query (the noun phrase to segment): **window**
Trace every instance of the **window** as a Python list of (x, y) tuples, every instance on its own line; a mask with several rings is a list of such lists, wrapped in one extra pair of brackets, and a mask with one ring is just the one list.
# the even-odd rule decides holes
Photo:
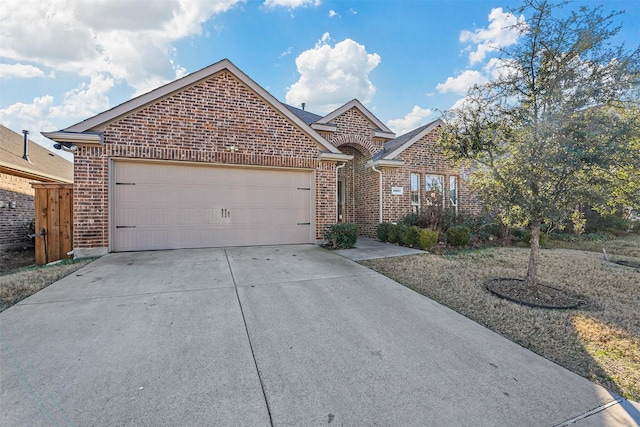
[(444, 205), (444, 176), (440, 175), (425, 175), (425, 185), (427, 205)]
[(457, 213), (458, 202), (457, 185), (457, 177), (455, 176), (450, 176), (449, 179), (449, 190), (451, 207), (453, 207)]
[(420, 209), (420, 190), (419, 192), (420, 184), (420, 175), (415, 173), (411, 173), (411, 200), (412, 210), (416, 213), (418, 213)]

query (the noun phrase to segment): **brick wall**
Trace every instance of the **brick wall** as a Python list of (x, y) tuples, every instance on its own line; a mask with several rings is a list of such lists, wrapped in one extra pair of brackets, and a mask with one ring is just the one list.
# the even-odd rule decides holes
[[(75, 155), (74, 213), (75, 217), (74, 248), (108, 247), (108, 161), (113, 158), (130, 158), (168, 160), (314, 169), (316, 173), (316, 237), (321, 239), (327, 226), (335, 222), (335, 163), (318, 161), (318, 144), (228, 71), (222, 71), (206, 80), (112, 123), (104, 128), (104, 147), (82, 147)], [(234, 146), (234, 152), (225, 151), (230, 146)]]
[[(0, 248), (22, 243), (26, 243), (25, 236), (27, 233), (26, 224), (34, 220), (34, 196), (35, 192), (30, 184), (33, 180), (4, 173), (0, 173), (0, 201), (5, 203), (4, 207), (0, 207)], [(12, 201), (16, 203), (16, 208), (10, 208), (9, 205)]]
[[(478, 198), (471, 190), (467, 182), (461, 174), (461, 170), (452, 166), (446, 158), (439, 145), (440, 129), (436, 128), (396, 157), (405, 162), (405, 166), (397, 169), (384, 169), (383, 194), (384, 222), (396, 222), (404, 215), (412, 211), (411, 200), (411, 173), (416, 173), (420, 175), (420, 203), (421, 207), (427, 206), (427, 195), (425, 189), (425, 175), (444, 175), (444, 193), (445, 207), (451, 207), (449, 196), (449, 177), (453, 176), (457, 177), (458, 187), (458, 211), (479, 212), (481, 208)], [(394, 187), (403, 187), (403, 195), (392, 195), (390, 189)]]

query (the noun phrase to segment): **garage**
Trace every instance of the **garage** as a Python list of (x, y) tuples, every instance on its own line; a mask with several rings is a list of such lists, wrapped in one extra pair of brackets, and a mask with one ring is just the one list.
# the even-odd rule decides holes
[(313, 171), (306, 170), (235, 167), (172, 163), (121, 161), (113, 160), (111, 168), (112, 218), (111, 225), (112, 251), (130, 251), (279, 244), (314, 243), (313, 216)]

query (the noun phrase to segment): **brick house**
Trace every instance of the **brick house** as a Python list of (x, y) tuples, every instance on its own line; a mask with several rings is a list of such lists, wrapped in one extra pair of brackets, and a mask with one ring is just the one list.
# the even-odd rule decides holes
[(25, 151), (24, 136), (0, 125), (0, 249), (9, 249), (13, 247), (18, 247), (25, 244), (28, 224), (35, 219), (34, 200), (35, 192), (31, 185), (32, 182), (58, 182), (71, 183), (73, 179), (73, 164), (62, 157), (27, 139), (26, 154)]
[(324, 117), (281, 103), (229, 61), (223, 60), (60, 131), (42, 134), (74, 151), (74, 248), (76, 257), (115, 251), (321, 242), (327, 226), (340, 221), (356, 222), (362, 235), (373, 236), (379, 221), (396, 221), (403, 215), (429, 203), (429, 194), (437, 193), (444, 203), (466, 209), (476, 209), (477, 205), (458, 169), (452, 168), (435, 145), (439, 135), (439, 120), (398, 138), (356, 99)]

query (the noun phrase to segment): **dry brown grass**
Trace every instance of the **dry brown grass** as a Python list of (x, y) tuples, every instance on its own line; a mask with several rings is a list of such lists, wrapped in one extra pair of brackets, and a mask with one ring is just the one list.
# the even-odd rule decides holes
[(527, 307), (495, 297), (484, 288), (483, 281), (495, 277), (522, 277), (526, 270), (529, 250), (519, 248), (492, 248), (446, 256), (419, 255), (362, 261), (363, 264), (447, 306), (519, 344), (561, 365), (570, 370), (630, 399), (640, 401), (640, 270), (605, 262), (601, 253), (561, 249), (542, 250), (540, 276), (543, 283), (583, 296), (588, 303), (575, 310), (552, 310)]
[(3, 311), (22, 300), (88, 264), (93, 259), (83, 259), (79, 260), (66, 260), (58, 264), (45, 266), (39, 266), (32, 265), (11, 273), (5, 274), (0, 276), (0, 312)]
[(548, 240), (546, 246), (550, 248), (563, 249), (569, 249), (589, 251), (602, 253), (602, 249), (606, 249), (607, 254), (640, 258), (640, 236), (637, 234), (629, 234), (615, 239), (600, 241), (590, 241), (568, 242), (552, 240)]

